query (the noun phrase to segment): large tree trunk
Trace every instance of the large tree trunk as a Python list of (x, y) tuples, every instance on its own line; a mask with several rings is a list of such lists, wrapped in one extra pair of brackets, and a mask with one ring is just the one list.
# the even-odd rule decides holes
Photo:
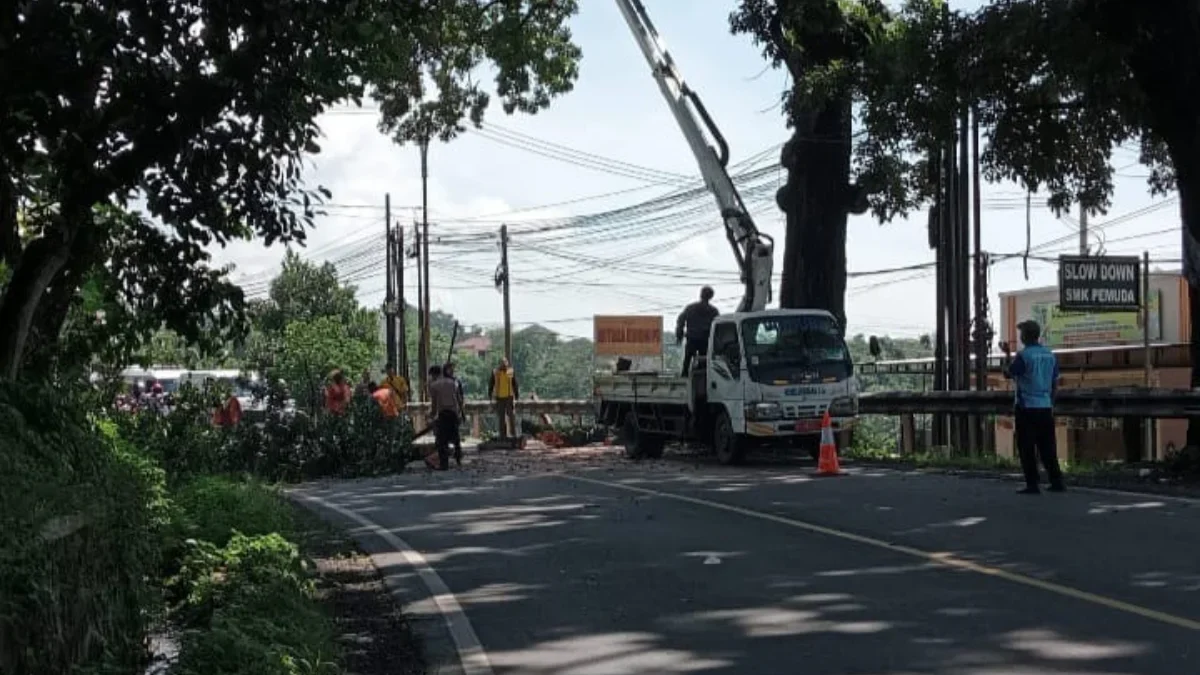
[[(1188, 282), (1190, 331), (1191, 386), (1193, 390), (1200, 388), (1200, 139), (1195, 139), (1190, 144), (1181, 143), (1184, 147), (1177, 150), (1172, 148), (1173, 162), (1177, 175), (1177, 185), (1180, 198), (1183, 229), (1183, 273)], [(1200, 418), (1191, 418), (1188, 425), (1186, 446), (1200, 449)]]
[(835, 101), (816, 111), (799, 111), (794, 115), (795, 133), (784, 150), (783, 164), (789, 169), (789, 179), (776, 199), (787, 215), (780, 303), (782, 308), (816, 308), (829, 310), (846, 330), (845, 297), (847, 273), (846, 248), (846, 232), (852, 189), (850, 185), (851, 135), (852, 116), (849, 101)]
[(11, 279), (0, 298), (0, 346), (0, 378), (15, 379), (19, 373), (26, 351), (26, 346), (38, 307), (51, 283), (66, 265), (70, 257), (70, 245), (56, 237), (48, 236), (36, 240), (30, 244), (19, 258)]

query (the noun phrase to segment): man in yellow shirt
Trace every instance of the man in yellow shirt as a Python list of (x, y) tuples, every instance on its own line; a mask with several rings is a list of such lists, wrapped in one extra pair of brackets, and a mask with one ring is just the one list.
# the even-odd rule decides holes
[(382, 384), (394, 392), (398, 400), (398, 404), (401, 409), (405, 408), (408, 402), (409, 388), (407, 381), (404, 376), (397, 374), (395, 368), (394, 364), (389, 363), (386, 367), (386, 376)]
[(519, 396), (518, 384), (514, 372), (506, 358), (501, 358), (499, 365), (493, 372), (489, 381), (489, 397), (494, 400), (499, 423), (500, 440), (508, 440), (510, 429), (513, 439), (519, 435), (516, 423), (514, 403)]

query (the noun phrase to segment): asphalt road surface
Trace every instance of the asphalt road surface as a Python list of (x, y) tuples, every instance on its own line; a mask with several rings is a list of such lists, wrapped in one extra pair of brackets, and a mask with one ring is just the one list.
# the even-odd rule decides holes
[(1035, 673), (1195, 675), (1200, 672), (1200, 504), (1177, 499), (1087, 491), (1019, 497), (1014, 483), (865, 469), (834, 478), (813, 478), (811, 464), (730, 469), (678, 459), (634, 465), (605, 450), (469, 456), (467, 468), (440, 474), (414, 473), (384, 479), (307, 485), (296, 492), (316, 510), (352, 531), (371, 553), (426, 640), (431, 673), (584, 675), (652, 673), (827, 674), (899, 675), (913, 673), (980, 675)]

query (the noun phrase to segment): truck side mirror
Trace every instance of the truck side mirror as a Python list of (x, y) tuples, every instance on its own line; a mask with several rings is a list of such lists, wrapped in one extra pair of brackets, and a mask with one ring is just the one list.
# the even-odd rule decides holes
[(882, 349), (879, 341), (876, 336), (872, 335), (869, 339), (868, 345), (870, 354), (874, 359), (878, 359), (882, 353)]

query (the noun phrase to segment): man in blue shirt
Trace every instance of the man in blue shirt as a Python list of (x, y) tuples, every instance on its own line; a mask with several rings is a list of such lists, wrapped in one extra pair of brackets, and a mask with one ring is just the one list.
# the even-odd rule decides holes
[(1014, 413), (1018, 448), (1026, 484), (1021, 494), (1039, 494), (1038, 456), (1044, 466), (1053, 492), (1060, 492), (1065, 489), (1057, 455), (1053, 403), (1060, 375), (1056, 355), (1040, 343), (1040, 327), (1035, 321), (1025, 321), (1018, 325), (1023, 348), (1005, 369), (1005, 376), (1014, 381), (1015, 399)]

